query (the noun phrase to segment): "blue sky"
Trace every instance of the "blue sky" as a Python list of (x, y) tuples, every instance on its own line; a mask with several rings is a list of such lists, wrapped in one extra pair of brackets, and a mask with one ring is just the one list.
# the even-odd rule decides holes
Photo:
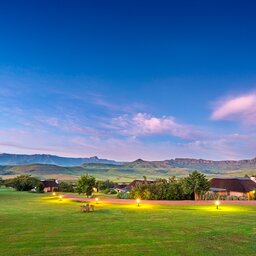
[(178, 157), (190, 157), (212, 159), (234, 159), (251, 158), (256, 156), (256, 61), (256, 30), (255, 1), (88, 1), (26, 1), (0, 1), (0, 152), (21, 153), (46, 153), (67, 156), (96, 156), (120, 160), (133, 160), (140, 158), (151, 160), (160, 160)]

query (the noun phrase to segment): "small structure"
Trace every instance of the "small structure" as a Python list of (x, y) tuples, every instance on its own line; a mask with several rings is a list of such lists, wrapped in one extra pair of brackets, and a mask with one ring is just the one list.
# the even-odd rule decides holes
[(215, 194), (231, 196), (243, 197), (252, 198), (255, 192), (256, 188), (256, 183), (249, 178), (214, 178), (210, 180), (210, 192), (214, 193)]
[(58, 180), (53, 179), (49, 179), (47, 180), (41, 180), (42, 183), (44, 188), (44, 192), (49, 192), (58, 191), (59, 187), (59, 185)]

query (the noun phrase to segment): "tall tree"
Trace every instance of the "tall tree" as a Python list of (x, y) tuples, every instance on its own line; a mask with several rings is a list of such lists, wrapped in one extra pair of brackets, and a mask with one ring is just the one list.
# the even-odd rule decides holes
[(93, 189), (95, 187), (96, 183), (96, 181), (94, 177), (87, 174), (82, 176), (81, 176), (79, 180), (78, 179), (77, 187), (76, 189), (79, 194), (84, 194), (88, 197), (92, 195)]
[(197, 171), (193, 171), (189, 176), (184, 178), (183, 181), (183, 187), (185, 192), (189, 193), (194, 195), (194, 200), (196, 200), (203, 199), (203, 198), (205, 194), (209, 189), (209, 182), (205, 175), (200, 173)]

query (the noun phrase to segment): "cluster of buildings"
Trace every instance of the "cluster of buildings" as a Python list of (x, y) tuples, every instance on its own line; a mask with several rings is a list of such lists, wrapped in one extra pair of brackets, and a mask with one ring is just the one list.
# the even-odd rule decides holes
[[(250, 178), (212, 178), (210, 181), (210, 186), (209, 193), (221, 195), (231, 196), (242, 197), (253, 198), (255, 193), (256, 193), (256, 180), (255, 176)], [(119, 184), (115, 186), (115, 190), (118, 192), (127, 192), (131, 190), (137, 183), (142, 183), (146, 181), (143, 179), (135, 179), (135, 180), (128, 184)], [(156, 181), (154, 180), (149, 180), (147, 179), (146, 183), (153, 183)]]
[[(214, 194), (239, 197), (254, 198), (256, 191), (256, 180), (255, 176), (250, 178), (212, 178), (210, 181), (210, 186), (209, 193)], [(120, 192), (129, 192), (136, 184), (145, 182), (145, 179), (136, 179), (128, 184), (118, 184), (114, 186), (115, 191)], [(41, 181), (44, 187), (44, 192), (58, 191), (59, 187), (58, 180), (53, 179), (49, 180), (43, 180)], [(147, 179), (146, 182), (149, 183), (153, 183), (156, 181), (152, 179)]]

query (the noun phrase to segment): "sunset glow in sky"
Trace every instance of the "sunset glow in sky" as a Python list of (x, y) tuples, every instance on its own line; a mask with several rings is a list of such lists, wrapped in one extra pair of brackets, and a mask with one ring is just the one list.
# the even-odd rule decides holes
[(254, 1), (119, 1), (28, 1), (16, 1), (0, 2), (0, 152), (13, 153), (41, 153), (80, 157), (96, 156), (118, 160), (134, 160), (138, 158), (149, 160), (160, 160), (182, 157), (200, 158), (217, 160), (222, 159), (240, 159), (256, 157), (256, 21)]

